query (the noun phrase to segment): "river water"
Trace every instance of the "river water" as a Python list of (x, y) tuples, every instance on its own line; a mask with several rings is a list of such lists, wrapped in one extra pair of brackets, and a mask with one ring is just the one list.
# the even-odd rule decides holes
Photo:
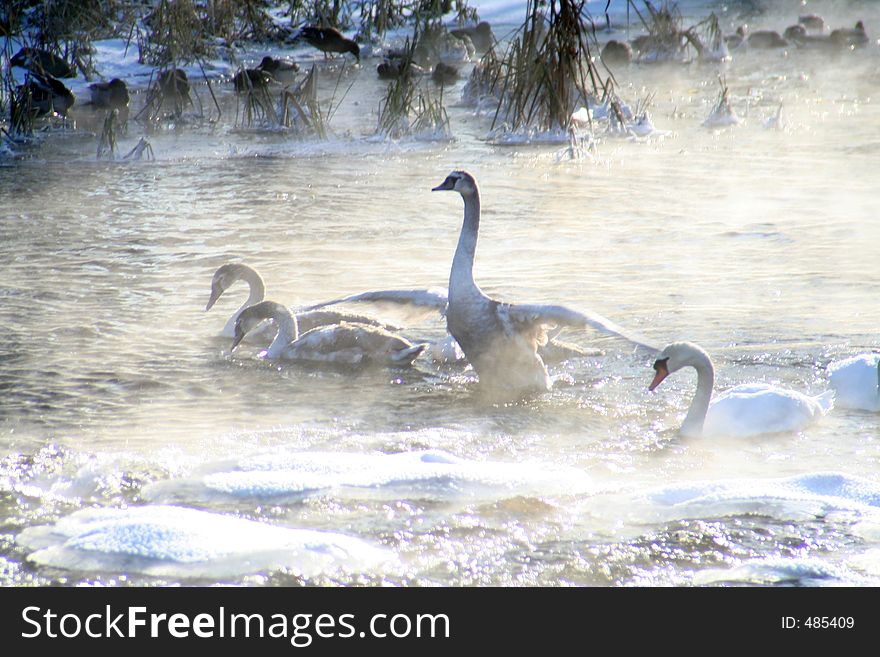
[[(880, 349), (877, 173), (880, 168), (880, 52), (875, 41), (866, 49), (833, 56), (801, 51), (737, 52), (726, 65), (636, 66), (614, 71), (629, 102), (655, 93), (650, 116), (666, 137), (647, 141), (602, 137), (592, 159), (560, 159), (557, 146), (497, 146), (485, 141), (491, 120), (457, 104), (463, 81), (445, 92), (454, 141), (370, 140), (383, 87), (370, 61), (342, 72), (343, 87), (352, 84), (331, 121), (334, 136), (325, 142), (232, 130), (233, 99), (218, 125), (188, 124), (149, 135), (156, 161), (95, 162), (95, 137), (55, 137), (24, 159), (0, 161), (0, 576), (2, 585), (195, 583), (609, 586), (719, 584), (880, 584), (880, 415), (837, 408), (802, 432), (745, 438), (682, 438), (676, 432), (693, 395), (696, 377), (684, 370), (649, 394), (653, 358), (613, 339), (582, 331), (565, 339), (606, 352), (552, 365), (553, 391), (528, 402), (490, 405), (475, 394), (473, 373), (419, 358), (412, 369), (345, 372), (266, 363), (249, 344), (231, 354), (219, 331), (247, 294), (241, 283), (205, 313), (212, 273), (225, 262), (246, 262), (263, 274), (269, 297), (294, 307), (369, 289), (445, 287), (462, 217), (459, 195), (430, 193), (452, 169), (468, 169), (481, 185), (483, 213), (475, 276), (484, 290), (506, 301), (557, 303), (598, 312), (662, 345), (679, 339), (700, 343), (715, 358), (718, 390), (749, 381), (775, 383), (815, 395), (829, 389), (825, 366), (837, 358)], [(826, 19), (880, 30), (880, 11), (871, 5), (827, 4)], [(742, 123), (719, 131), (701, 126), (718, 97), (721, 73)], [(443, 320), (390, 317), (412, 340), (443, 338)], [(280, 527), (279, 535), (248, 544), (252, 523)], [(796, 7), (760, 19), (775, 29), (794, 21)], [(333, 548), (301, 541), (301, 529), (324, 531)], [(324, 70), (320, 95), (329, 99), (338, 72)], [(786, 128), (765, 128), (781, 103)], [(139, 136), (136, 123), (121, 141), (130, 149)]]

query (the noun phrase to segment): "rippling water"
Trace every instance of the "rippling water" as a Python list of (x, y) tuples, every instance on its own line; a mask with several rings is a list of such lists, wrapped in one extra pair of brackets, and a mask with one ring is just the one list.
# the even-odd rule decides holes
[[(261, 362), (252, 346), (230, 354), (218, 331), (247, 295), (242, 283), (206, 314), (211, 275), (225, 261), (244, 261), (263, 273), (270, 297), (293, 306), (374, 288), (445, 286), (463, 212), (458, 195), (430, 193), (453, 168), (469, 169), (482, 186), (483, 218), (475, 274), (483, 289), (506, 300), (561, 303), (601, 313), (661, 344), (684, 338), (701, 343), (716, 358), (718, 390), (752, 380), (777, 383), (815, 394), (828, 389), (824, 367), (834, 358), (880, 349), (877, 174), (880, 158), (879, 53), (875, 42), (865, 51), (830, 57), (801, 52), (740, 53), (726, 66), (638, 67), (616, 72), (627, 100), (656, 92), (651, 118), (671, 136), (656, 142), (602, 139), (593, 161), (559, 161), (554, 147), (497, 147), (483, 141), (491, 119), (449, 104), (455, 142), (369, 142), (381, 89), (370, 64), (342, 73), (353, 85), (332, 122), (337, 137), (324, 144), (230, 131), (229, 122), (150, 135), (157, 162), (95, 163), (92, 139), (52, 140), (27, 160), (0, 162), (0, 576), (3, 584), (188, 582), (593, 585), (880, 583), (880, 415), (839, 409), (803, 432), (739, 440), (680, 438), (675, 431), (692, 397), (695, 378), (682, 372), (650, 394), (651, 359), (612, 339), (581, 332), (569, 339), (607, 352), (553, 366), (554, 391), (524, 404), (490, 405), (476, 399), (470, 372), (421, 360), (409, 371), (329, 372)], [(242, 530), (232, 518), (338, 533), (362, 541), (330, 567), (305, 568), (293, 552), (257, 558), (246, 544), (216, 568), (200, 547)], [(187, 556), (124, 542), (101, 512), (171, 503), (205, 512), (180, 531), (205, 567), (173, 566)], [(741, 125), (716, 132), (700, 127), (718, 96), (718, 73), (725, 75)], [(860, 17), (880, 31), (877, 7), (849, 5), (833, 14), (846, 26)], [(433, 319), (405, 331), (414, 340), (443, 337), (444, 323)], [(42, 526), (60, 522), (74, 539), (48, 548)], [(106, 544), (84, 545), (78, 532), (95, 522), (109, 532)], [(781, 132), (763, 128), (781, 102), (789, 127)], [(114, 549), (143, 556), (143, 563), (113, 561)], [(446, 97), (458, 99), (461, 82)]]

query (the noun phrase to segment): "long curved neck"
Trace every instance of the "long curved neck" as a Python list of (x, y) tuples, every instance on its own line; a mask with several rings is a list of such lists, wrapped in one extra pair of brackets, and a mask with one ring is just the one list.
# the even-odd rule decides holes
[(288, 311), (284, 312), (277, 312), (272, 315), (277, 327), (277, 332), (275, 338), (266, 351), (266, 357), (270, 359), (278, 358), (287, 346), (298, 339), (298, 325), (293, 314)]
[(480, 219), (480, 202), (479, 191), (475, 190), (473, 192), (461, 194), (464, 202), (464, 219), (457, 247), (453, 259), (449, 285), (449, 293), (451, 297), (457, 290), (476, 288), (473, 276), (473, 270)]
[(714, 368), (710, 359), (704, 354), (698, 354), (691, 364), (697, 371), (697, 389), (686, 416), (679, 431), (684, 435), (689, 436), (696, 436), (702, 433), (704, 423), (711, 399), (714, 385)]
[(250, 306), (260, 302), (265, 298), (265, 284), (262, 278), (256, 270), (244, 266), (239, 272), (239, 280), (245, 281), (249, 287), (249, 294), (247, 299), (239, 309), (229, 318), (224, 329), (224, 334), (234, 335), (234, 329), (236, 321), (242, 311)]

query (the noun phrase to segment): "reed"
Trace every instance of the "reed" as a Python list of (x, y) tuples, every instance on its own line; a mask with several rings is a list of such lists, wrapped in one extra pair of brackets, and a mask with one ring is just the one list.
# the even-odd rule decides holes
[(318, 69), (314, 64), (304, 79), (291, 89), (286, 89), (282, 92), (280, 126), (292, 128), (300, 135), (310, 134), (320, 139), (327, 139), (329, 119), (333, 104), (324, 112), (317, 99), (318, 77)]
[(434, 97), (428, 89), (418, 87), (412, 76), (404, 74), (389, 83), (386, 93), (379, 106), (376, 135), (385, 138), (397, 139), (413, 136), (434, 139), (448, 139), (452, 136), (449, 118), (443, 103), (442, 86), (439, 96)]
[(279, 119), (270, 92), (267, 77), (272, 77), (257, 70), (257, 77), (252, 76), (245, 67), (241, 67), (234, 77), (234, 83), (238, 101), (236, 111), (236, 126), (239, 121), (239, 105), (243, 104), (244, 108), (242, 115), (245, 127), (253, 127), (255, 123), (261, 123), (273, 126), (279, 125)]
[(498, 101), (491, 129), (495, 130), (501, 120), (505, 125), (505, 130), (512, 133), (543, 132), (554, 132), (567, 135), (571, 115), (578, 105), (586, 105), (589, 98), (596, 96), (600, 87), (599, 75), (594, 66), (590, 38), (592, 26), (584, 17), (583, 0), (552, 0), (545, 3), (541, 0), (529, 0), (526, 21), (499, 64), (490, 66), (480, 75), (487, 77), (488, 88), (497, 93)]
[(117, 146), (115, 130), (115, 126), (118, 116), (118, 110), (114, 109), (108, 112), (103, 124), (102, 132), (99, 138), (96, 157), (100, 160), (105, 159), (115, 160)]

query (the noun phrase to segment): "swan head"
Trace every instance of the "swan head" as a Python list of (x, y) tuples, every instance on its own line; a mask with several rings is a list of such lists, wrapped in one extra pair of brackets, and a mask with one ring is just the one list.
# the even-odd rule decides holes
[(706, 364), (710, 360), (708, 354), (699, 346), (690, 342), (676, 342), (666, 346), (658, 355), (653, 365), (655, 375), (648, 389), (652, 391), (657, 388), (664, 379), (672, 373), (684, 367), (691, 366), (697, 367)]
[(463, 195), (472, 195), (477, 193), (477, 185), (475, 180), (472, 175), (464, 171), (454, 171), (447, 176), (447, 178), (439, 185), (431, 190), (434, 191), (456, 191)]
[(230, 351), (234, 350), (248, 333), (267, 319), (274, 320), (277, 324), (285, 317), (290, 317), (295, 324), (295, 319), (287, 308), (273, 301), (263, 301), (248, 307), (240, 313), (235, 323), (233, 341)]
[(211, 309), (224, 292), (236, 282), (243, 279), (247, 271), (255, 271), (246, 265), (235, 263), (228, 263), (219, 267), (214, 273), (211, 284), (211, 292), (210, 297), (206, 306), (206, 311)]

